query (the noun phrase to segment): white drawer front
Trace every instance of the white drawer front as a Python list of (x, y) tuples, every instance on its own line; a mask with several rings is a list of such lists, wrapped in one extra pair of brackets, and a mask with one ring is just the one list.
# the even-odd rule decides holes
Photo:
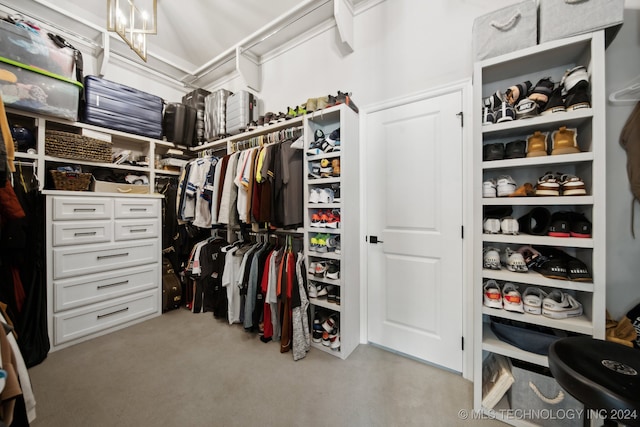
[(158, 237), (160, 234), (160, 228), (159, 221), (157, 218), (143, 219), (119, 220), (115, 220), (115, 232), (114, 236), (116, 241), (152, 238)]
[(115, 218), (121, 218), (125, 219), (130, 218), (148, 218), (159, 217), (160, 213), (160, 199), (118, 198), (115, 201)]
[(70, 222), (59, 222), (53, 223), (53, 246), (62, 246), (67, 245), (108, 242), (112, 240), (112, 221), (92, 221)]
[(83, 247), (64, 248), (53, 248), (53, 278), (58, 279), (118, 269), (157, 262), (159, 258), (159, 246), (158, 239), (149, 239), (144, 241), (126, 242), (115, 244), (109, 244), (87, 245)]
[(151, 264), (146, 266), (132, 268), (62, 280), (54, 282), (54, 311), (56, 312), (99, 302), (148, 289), (159, 288), (159, 264)]
[(134, 294), (124, 297), (82, 308), (67, 311), (54, 315), (54, 344), (57, 345), (125, 323), (141, 317), (157, 313), (159, 309), (159, 295), (157, 289)]
[(113, 204), (113, 199), (109, 198), (72, 197), (71, 197), (54, 197), (52, 210), (53, 220), (70, 220), (93, 219), (108, 219), (112, 218)]

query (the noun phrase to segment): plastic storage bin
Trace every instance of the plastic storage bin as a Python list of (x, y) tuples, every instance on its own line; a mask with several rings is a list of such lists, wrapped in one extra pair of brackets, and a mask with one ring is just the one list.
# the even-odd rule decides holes
[(73, 50), (67, 47), (61, 48), (57, 46), (50, 40), (45, 31), (38, 32), (34, 30), (30, 30), (0, 19), (0, 56), (71, 79), (74, 78), (73, 72), (75, 63)]
[(76, 81), (27, 65), (0, 56), (0, 90), (5, 106), (66, 119), (72, 121), (78, 121), (78, 105), (83, 85)]

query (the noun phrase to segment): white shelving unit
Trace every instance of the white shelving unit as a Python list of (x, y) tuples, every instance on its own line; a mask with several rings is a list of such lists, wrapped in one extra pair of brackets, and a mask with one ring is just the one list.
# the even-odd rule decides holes
[[(332, 350), (321, 343), (312, 343), (313, 347), (344, 359), (359, 345), (359, 336), (360, 301), (359, 292), (359, 264), (360, 252), (358, 219), (360, 214), (359, 197), (359, 146), (358, 115), (346, 105), (340, 105), (324, 110), (319, 114), (305, 116), (305, 153), (314, 138), (314, 132), (319, 128), (327, 137), (336, 129), (340, 128), (341, 141), (340, 151), (311, 156), (305, 155), (307, 164), (319, 162), (326, 158), (329, 162), (335, 159), (340, 160), (340, 177), (313, 178), (306, 174), (304, 182), (305, 193), (305, 252), (307, 256), (307, 267), (313, 262), (323, 261), (337, 263), (340, 269), (340, 279), (329, 279), (325, 277), (318, 277), (309, 272), (308, 280), (336, 287), (340, 294), (340, 305), (327, 301), (326, 297), (320, 298), (311, 298), (312, 317), (319, 308), (328, 313), (337, 314), (341, 342), (340, 351)], [(318, 233), (325, 233), (340, 239), (341, 253), (329, 252), (320, 253), (310, 250), (310, 239)], [(340, 226), (336, 229), (311, 226), (311, 216), (321, 210), (335, 210), (340, 210)], [(340, 200), (333, 203), (309, 203), (308, 198), (311, 189), (329, 188), (333, 185), (338, 185), (340, 189)]]
[[(548, 360), (546, 356), (528, 352), (499, 340), (490, 328), (489, 317), (493, 316), (604, 339), (605, 332), (606, 230), (605, 190), (606, 166), (604, 33), (600, 31), (542, 44), (498, 57), (474, 63), (474, 117), (481, 117), (482, 100), (494, 93), (526, 80), (536, 83), (539, 79), (550, 76), (556, 82), (560, 81), (566, 70), (578, 65), (586, 66), (590, 76), (591, 108), (484, 126), (479, 119), (474, 124), (474, 277), (475, 335), (474, 348), (474, 407), (478, 410), (489, 410), (482, 407), (482, 370), (484, 357), (489, 352), (548, 368)], [(490, 246), (518, 248), (525, 245), (557, 247), (578, 258), (586, 264), (593, 278), (592, 283), (549, 279), (536, 272), (516, 273), (503, 270), (484, 270), (482, 265), (483, 247)], [(571, 210), (584, 213), (592, 222), (592, 238), (561, 238), (520, 234), (516, 236), (483, 234), (484, 209), (492, 206), (512, 206), (514, 218), (518, 218), (538, 206), (545, 206), (550, 212)], [(574, 292), (584, 309), (583, 316), (566, 319), (551, 319), (540, 315), (522, 314), (483, 306), (483, 282), (493, 278), (500, 283), (513, 282), (523, 293), (527, 286), (537, 286), (549, 290), (558, 289)], [(587, 196), (482, 198), (482, 181), (502, 175), (511, 175), (519, 185), (529, 182), (533, 184), (547, 171), (577, 174), (586, 184)], [(562, 126), (576, 129), (580, 153), (529, 158), (488, 161), (482, 159), (483, 144), (524, 140), (535, 131), (549, 132), (548, 142), (551, 143), (550, 133)], [(504, 418), (505, 422), (516, 425), (534, 425), (529, 422)], [(509, 409), (509, 402), (506, 396), (495, 409)]]

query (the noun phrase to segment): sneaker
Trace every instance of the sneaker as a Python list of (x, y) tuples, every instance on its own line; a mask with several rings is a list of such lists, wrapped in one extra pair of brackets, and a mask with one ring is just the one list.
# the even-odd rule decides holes
[(522, 100), (516, 105), (515, 109), (516, 115), (516, 119), (523, 119), (535, 117), (539, 114), (539, 105), (535, 100), (526, 98)]
[(483, 248), (484, 255), (483, 256), (483, 268), (488, 269), (499, 270), (501, 269), (499, 249), (491, 247), (486, 247), (488, 248)]
[(542, 315), (555, 319), (561, 319), (578, 316), (582, 315), (583, 311), (582, 305), (572, 296), (567, 293), (560, 290), (553, 290), (547, 297), (543, 299), (542, 308)]
[(505, 154), (505, 148), (504, 144), (500, 143), (493, 143), (491, 144), (487, 144), (483, 146), (483, 161), (487, 161), (500, 160), (504, 158)]
[(330, 163), (329, 159), (322, 159), (320, 163), (320, 174), (321, 178), (328, 178), (332, 176), (333, 176), (333, 168)]
[(309, 195), (309, 200), (308, 198), (309, 203), (320, 203), (320, 189), (316, 188), (311, 188)]
[(526, 273), (528, 270), (526, 263), (523, 256), (520, 252), (514, 251), (508, 247), (507, 247), (504, 254), (505, 258), (504, 263), (509, 271), (521, 273)]
[(317, 298), (317, 286), (316, 282), (310, 281), (309, 282), (307, 288), (307, 292), (309, 297), (312, 298)]
[(557, 175), (550, 172), (546, 172), (543, 176), (538, 179), (536, 187), (536, 196), (560, 196), (560, 183)]
[(570, 237), (570, 221), (569, 212), (556, 212), (551, 215), (551, 223), (549, 228), (548, 235), (554, 237)]
[(332, 293), (334, 285), (329, 285), (319, 284), (318, 287), (317, 298), (321, 298), (328, 297), (329, 293)]
[(502, 302), (504, 310), (515, 312), (524, 313), (523, 303), (521, 295), (516, 286), (512, 283), (506, 283), (502, 290)]
[(324, 223), (324, 227), (336, 229), (340, 227), (340, 211), (339, 209), (335, 209), (331, 211), (327, 211), (325, 215)]
[(526, 157), (532, 157), (547, 156), (547, 134), (539, 131), (535, 131), (533, 135), (532, 135), (527, 138), (527, 153)]
[(285, 116), (287, 120), (290, 119), (294, 118), (298, 115), (297, 108), (288, 107), (287, 109), (286, 116)]
[(320, 210), (312, 214), (312, 216), (310, 226), (313, 227), (321, 227), (321, 211)]
[(586, 195), (586, 191), (584, 182), (578, 177), (574, 175), (568, 174), (564, 174), (560, 176), (560, 186), (563, 196), (573, 196)]
[(540, 315), (542, 312), (542, 302), (548, 295), (546, 292), (539, 288), (535, 287), (527, 287), (523, 294), (523, 304), (524, 312), (529, 314)]
[(585, 108), (590, 108), (589, 81), (589, 76), (585, 66), (578, 66), (566, 71), (562, 79), (563, 93), (565, 97), (565, 107), (567, 111), (573, 111)]
[(340, 349), (340, 336), (336, 329), (334, 333), (329, 335), (330, 346), (331, 350), (335, 351), (339, 351)]
[(317, 179), (321, 178), (320, 171), (320, 162), (308, 162), (308, 167), (309, 171), (308, 173), (308, 177), (312, 179)]
[(505, 99), (510, 105), (515, 106), (522, 100), (527, 98), (531, 89), (532, 85), (530, 81), (526, 81), (513, 86), (505, 91)]
[(512, 121), (516, 119), (516, 113), (515, 108), (508, 104), (508, 102), (503, 102), (498, 108), (498, 109), (494, 111), (495, 118), (496, 123), (500, 123), (508, 121)]
[(540, 260), (542, 256), (539, 251), (528, 245), (527, 246), (523, 246), (518, 249), (518, 252), (522, 255), (526, 265), (528, 269), (533, 269)]
[(496, 181), (492, 179), (488, 180), (483, 182), (483, 198), (495, 198), (496, 196)]
[(567, 129), (566, 126), (563, 126), (558, 129), (560, 130), (552, 132), (552, 155), (565, 154), (579, 153), (580, 151), (578, 147), (577, 140), (577, 129)]
[(328, 248), (326, 243), (329, 236), (328, 234), (322, 234), (320, 233), (316, 235), (316, 239), (317, 243), (316, 252), (320, 253), (324, 253), (328, 252)]
[[(329, 333), (335, 329), (337, 329), (337, 320), (336, 320), (334, 315), (332, 315), (328, 317), (327, 318), (321, 325), (324, 330), (325, 331)], [(328, 285), (331, 286), (333, 285)]]
[(330, 285), (331, 289), (328, 290), (327, 297), (327, 302), (331, 303), (335, 303), (336, 299), (336, 297), (337, 287), (333, 286)]
[(330, 262), (327, 268), (326, 277), (326, 278), (330, 279), (337, 280), (340, 278), (340, 269), (339, 264), (338, 264), (334, 262)]
[(319, 197), (320, 203), (328, 204), (334, 202), (334, 194), (332, 189), (330, 188), (323, 188), (320, 190)]
[(487, 125), (495, 123), (495, 117), (494, 112), (490, 109), (486, 107), (482, 107), (482, 125)]
[(496, 308), (500, 309), (503, 308), (502, 303), (502, 294), (500, 288), (498, 284), (495, 280), (491, 279), (486, 281), (483, 287), (484, 291), (483, 304), (488, 307), (492, 308)]
[(502, 103), (506, 101), (506, 97), (500, 91), (496, 91), (496, 92), (483, 100), (483, 106), (491, 111), (495, 111)]
[(317, 277), (324, 277), (327, 270), (327, 267), (325, 262), (316, 262), (315, 265), (312, 270), (310, 270), (313, 275)]
[(338, 128), (336, 129), (330, 133), (329, 137), (325, 138), (329, 141), (335, 146), (340, 145), (340, 128)]
[(339, 202), (341, 201), (340, 194), (340, 184), (336, 183), (335, 184), (331, 184), (331, 190), (332, 190), (334, 195), (333, 198), (333, 202)]
[(505, 145), (505, 158), (507, 159), (524, 158), (526, 155), (526, 140), (516, 140), (509, 142)]
[(571, 237), (582, 238), (590, 238), (592, 235), (592, 223), (587, 219), (583, 213), (575, 212), (569, 212), (570, 233)]
[(500, 233), (501, 228), (500, 224), (500, 220), (496, 218), (486, 218), (483, 222), (483, 227), (484, 233), (491, 234), (496, 234)]
[(517, 186), (516, 182), (508, 175), (501, 175), (496, 182), (496, 189), (498, 197), (505, 197), (510, 195), (516, 190)]
[(338, 286), (335, 291), (335, 302), (337, 305), (341, 305), (340, 289), (342, 289)]
[(511, 235), (518, 235), (519, 229), (519, 225), (517, 220), (511, 217), (504, 217), (500, 222), (500, 227), (502, 234)]
[(546, 105), (544, 110), (539, 114), (544, 115), (561, 112), (565, 112), (566, 110), (564, 103), (564, 99), (562, 93), (562, 85), (558, 85), (552, 92)]
[(535, 101), (538, 107), (538, 111), (542, 111), (545, 109), (555, 85), (549, 76), (544, 78), (539, 80), (533, 88), (529, 94), (528, 99)]
[(313, 342), (320, 343), (322, 340), (323, 333), (324, 331), (321, 325), (321, 322), (317, 316), (314, 320), (312, 338)]
[(329, 332), (325, 331), (323, 331), (322, 338), (322, 345), (328, 347), (330, 346), (330, 337)]

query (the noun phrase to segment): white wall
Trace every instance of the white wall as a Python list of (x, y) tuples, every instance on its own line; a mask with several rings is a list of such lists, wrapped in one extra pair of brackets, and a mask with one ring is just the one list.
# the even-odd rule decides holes
[[(640, 302), (640, 208), (637, 204), (634, 226), (636, 237), (635, 241), (631, 235), (631, 194), (626, 169), (626, 153), (619, 144), (620, 133), (634, 105), (625, 106), (613, 105), (609, 103), (607, 107), (607, 260), (607, 307), (613, 317), (617, 319)], [(606, 51), (606, 75), (607, 97), (612, 92), (623, 88), (633, 79), (640, 75), (640, 8), (625, 9), (625, 22), (617, 37)]]

